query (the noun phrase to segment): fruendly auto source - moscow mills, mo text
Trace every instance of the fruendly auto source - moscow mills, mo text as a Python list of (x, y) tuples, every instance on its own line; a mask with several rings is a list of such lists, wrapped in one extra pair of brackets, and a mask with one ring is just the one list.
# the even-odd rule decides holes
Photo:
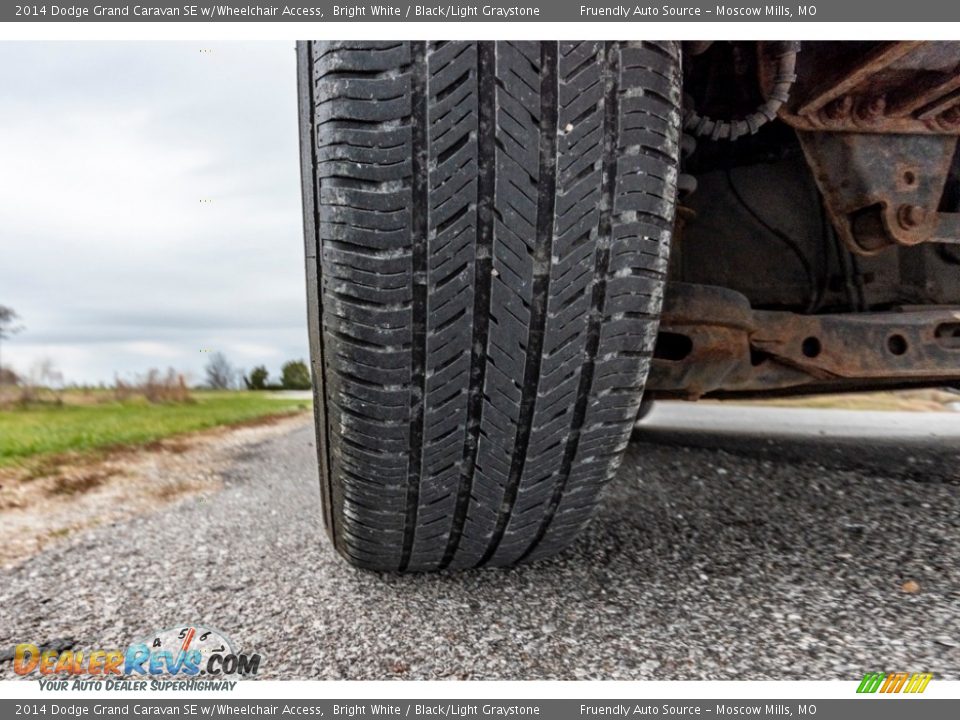
[(659, 5), (638, 5), (602, 6), (580, 5), (580, 15), (584, 17), (629, 19), (649, 17), (666, 18), (701, 18), (708, 20), (712, 17), (772, 17), (788, 19), (794, 17), (814, 17), (817, 13), (817, 5), (804, 5), (792, 6), (775, 4), (760, 6), (735, 6), (717, 5), (712, 8), (665, 4)]

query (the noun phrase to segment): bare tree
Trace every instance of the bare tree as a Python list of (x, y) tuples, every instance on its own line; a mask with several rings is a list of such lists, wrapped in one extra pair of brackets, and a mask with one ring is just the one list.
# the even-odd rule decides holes
[(30, 380), (33, 385), (46, 388), (53, 390), (57, 390), (62, 387), (64, 380), (62, 372), (59, 370), (52, 359), (45, 357), (35, 362), (31, 368), (30, 375)]
[(236, 376), (235, 370), (222, 352), (217, 352), (210, 359), (205, 369), (207, 381), (207, 385), (211, 388), (217, 390), (226, 390), (233, 387)]
[(173, 368), (169, 368), (165, 374), (152, 367), (139, 381), (139, 390), (150, 403), (185, 403), (192, 402), (184, 375), (176, 372)]
[[(2, 341), (23, 330), (23, 326), (18, 324), (19, 316), (12, 308), (0, 304), (0, 349), (2, 349)], [(2, 388), (4, 374), (0, 372), (0, 388)], [(2, 355), (0, 355), (0, 370), (1, 372), (3, 367), (2, 360)]]
[(62, 392), (64, 384), (64, 377), (51, 358), (41, 358), (32, 364), (26, 383), (20, 392), (20, 403), (27, 403), (40, 402), (45, 394), (58, 404), (62, 404)]

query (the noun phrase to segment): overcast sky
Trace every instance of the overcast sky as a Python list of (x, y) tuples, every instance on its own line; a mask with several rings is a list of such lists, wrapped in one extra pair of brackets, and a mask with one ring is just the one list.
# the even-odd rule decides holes
[(174, 367), (201, 381), (208, 350), (223, 351), (235, 365), (247, 369), (262, 363), (276, 376), (283, 360), (307, 357), (300, 204), (294, 48), (291, 43), (24, 43), (0, 42), (0, 303), (18, 311), (27, 330), (2, 346), (3, 362), (24, 373), (41, 358), (52, 358), (69, 382), (111, 382), (116, 372), (128, 379), (153, 367)]

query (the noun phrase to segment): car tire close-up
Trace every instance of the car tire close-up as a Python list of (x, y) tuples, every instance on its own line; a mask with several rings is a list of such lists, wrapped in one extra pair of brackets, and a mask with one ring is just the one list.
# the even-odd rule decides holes
[(673, 42), (306, 42), (298, 44), (301, 136), (310, 324), (324, 521), (338, 552), (360, 568), (415, 571), (507, 565), (547, 557), (568, 545), (588, 521), (601, 489), (618, 467), (638, 413), (657, 331), (674, 216), (681, 126), (680, 47)]

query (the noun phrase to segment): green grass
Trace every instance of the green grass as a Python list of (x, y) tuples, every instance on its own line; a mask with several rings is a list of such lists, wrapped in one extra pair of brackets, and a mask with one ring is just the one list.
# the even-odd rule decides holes
[(124, 402), (35, 407), (0, 411), (0, 466), (17, 465), (39, 457), (72, 452), (90, 452), (122, 446), (137, 446), (175, 435), (221, 426), (236, 424), (271, 415), (294, 412), (308, 407), (309, 401), (273, 398), (261, 393), (233, 392), (208, 392), (194, 394), (194, 403), (150, 405), (141, 399)]

